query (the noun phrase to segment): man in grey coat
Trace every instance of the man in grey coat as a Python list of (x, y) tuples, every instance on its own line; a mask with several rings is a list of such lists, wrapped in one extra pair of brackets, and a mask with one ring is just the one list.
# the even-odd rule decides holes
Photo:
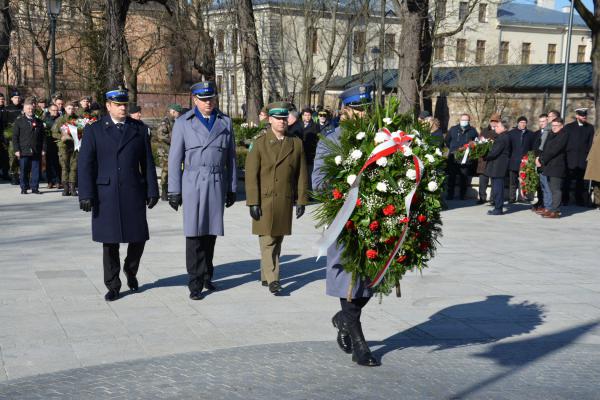
[[(352, 360), (360, 365), (369, 366), (376, 366), (380, 365), (371, 353), (363, 334), (360, 319), (362, 309), (372, 297), (372, 291), (366, 286), (370, 283), (365, 279), (359, 277), (353, 286), (349, 297), (348, 289), (351, 285), (352, 277), (351, 273), (345, 271), (341, 263), (343, 249), (336, 245), (332, 245), (327, 252), (326, 283), (326, 294), (340, 299), (341, 311), (334, 315), (331, 321), (338, 331), (337, 340), (339, 346), (345, 353), (352, 353)], [(346, 90), (339, 95), (343, 105), (342, 112), (344, 118), (362, 118), (365, 114), (365, 108), (371, 101), (372, 86), (360, 85)], [(328, 147), (324, 141), (319, 141), (316, 152), (312, 182), (314, 190), (327, 190), (326, 176), (322, 170), (324, 159), (329, 153)], [(326, 138), (336, 143), (340, 142), (341, 128), (339, 127)], [(351, 296), (351, 301), (346, 300)]]
[(168, 180), (169, 204), (175, 211), (183, 203), (184, 232), (186, 239), (186, 266), (189, 278), (190, 300), (201, 300), (203, 287), (210, 291), (216, 289), (212, 283), (214, 249), (216, 237), (224, 234), (223, 220), (224, 208), (232, 206), (236, 199), (236, 184), (237, 180), (235, 143), (232, 120), (216, 108), (216, 88), (214, 82), (201, 82), (190, 87), (195, 107), (176, 120), (172, 132), (171, 145), (168, 158)]

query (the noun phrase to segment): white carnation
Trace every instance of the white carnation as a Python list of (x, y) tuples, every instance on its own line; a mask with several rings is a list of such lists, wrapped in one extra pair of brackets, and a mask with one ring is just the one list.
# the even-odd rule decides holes
[(388, 125), (392, 123), (392, 119), (388, 117), (384, 118), (383, 117), (383, 122), (387, 125)]
[(416, 170), (412, 169), (408, 169), (406, 173), (406, 177), (410, 179), (411, 180), (416, 180), (416, 175), (417, 177)]
[(356, 135), (356, 139), (358, 140), (362, 140), (366, 137), (366, 133), (364, 132), (360, 132)]
[(442, 153), (440, 149), (438, 148), (436, 148), (435, 153), (437, 156), (442, 156)]
[(430, 163), (433, 163), (435, 160), (434, 156), (430, 154), (426, 154), (425, 156), (426, 160)]
[(430, 181), (427, 187), (430, 192), (433, 192), (437, 190), (438, 188), (438, 184), (434, 181)]
[(378, 182), (376, 186), (376, 189), (381, 192), (387, 192), (388, 188), (388, 185), (384, 182)]
[(403, 152), (404, 156), (408, 157), (413, 155), (412, 149), (411, 148), (407, 146), (403, 146)]
[(376, 133), (374, 140), (375, 143), (378, 144), (382, 143), (388, 140), (389, 139), (389, 135), (384, 132), (380, 131)]
[(382, 157), (376, 161), (376, 164), (382, 167), (385, 167), (387, 165), (388, 161), (389, 160), (385, 157)]
[(334, 160), (336, 165), (341, 165), (342, 161), (342, 157), (339, 155), (337, 156), (336, 156)]
[(356, 179), (357, 177), (356, 175), (352, 174), (347, 177), (347, 183), (350, 185), (352, 185)]
[(351, 152), (350, 156), (353, 160), (357, 160), (361, 158), (363, 154), (361, 150), (356, 149)]
[(422, 141), (418, 138), (415, 138), (414, 140), (417, 145), (420, 146), (422, 145)]

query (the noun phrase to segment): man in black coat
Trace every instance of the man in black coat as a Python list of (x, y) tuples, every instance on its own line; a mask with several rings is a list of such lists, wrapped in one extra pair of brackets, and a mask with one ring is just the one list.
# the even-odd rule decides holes
[(475, 140), (478, 136), (477, 130), (470, 125), (470, 116), (467, 114), (462, 114), (458, 125), (451, 127), (446, 138), (446, 144), (449, 150), (448, 165), (448, 187), (447, 200), (453, 200), (457, 175), (459, 178), (459, 191), (460, 199), (463, 200), (466, 194), (469, 171), (473, 163), (469, 160), (464, 164), (460, 164), (461, 160), (455, 160), (454, 153), (458, 149), (468, 143)]
[(299, 113), (295, 110), (290, 110), (288, 116), (288, 132), (287, 130), (288, 135), (296, 136), (300, 138), (302, 137), (302, 123), (299, 119)]
[(24, 103), (23, 108), (23, 115), (16, 120), (13, 127), (13, 147), (15, 156), (19, 160), (20, 180), (21, 194), (27, 194), (27, 188), (31, 188), (32, 193), (39, 194), (39, 184), (41, 157), (45, 155), (46, 147), (46, 140), (43, 122), (34, 115), (34, 98), (27, 98)]
[[(491, 178), (485, 174), (486, 164), (484, 157), (482, 157), (477, 160), (477, 172), (479, 175), (479, 199), (476, 204), (484, 204), (487, 200), (487, 187)], [(500, 123), (501, 117), (499, 113), (493, 113), (490, 117), (490, 119), (488, 127), (481, 130), (481, 138), (493, 141), (498, 137), (495, 127)], [(493, 199), (493, 193), (491, 193), (491, 199)]]
[[(13, 90), (10, 95), (10, 101), (6, 108), (6, 119), (4, 127), (6, 128), (14, 124), (17, 118), (22, 115), (23, 106), (21, 103), (21, 96), (19, 90)], [(11, 178), (11, 185), (20, 185), (19, 170), (19, 161), (14, 154), (14, 143), (11, 139), (9, 146), (9, 167)]]
[[(509, 167), (509, 203), (515, 203), (517, 199), (517, 193), (519, 190), (519, 171), (522, 158), (526, 154), (533, 149), (533, 143), (535, 138), (533, 132), (527, 129), (527, 117), (522, 116), (517, 119), (517, 127), (513, 129), (508, 133), (511, 143), (511, 153)], [(522, 194), (518, 197), (523, 201)]]
[(7, 119), (8, 116), (5, 105), (5, 98), (4, 94), (0, 92), (0, 173), (0, 178), (6, 180), (10, 180), (9, 171), (10, 160), (8, 152), (8, 148), (9, 142), (4, 135), (4, 130), (8, 123)]
[(495, 131), (498, 136), (495, 139), (493, 145), (488, 154), (484, 159), (486, 162), (485, 175), (491, 178), (492, 182), (492, 192), (494, 205), (494, 209), (488, 211), (488, 215), (503, 215), (504, 189), (504, 179), (508, 170), (511, 151), (511, 141), (507, 132), (509, 126), (507, 121), (503, 120), (495, 125)]
[(79, 190), (80, 209), (87, 212), (92, 211), (92, 237), (94, 241), (103, 243), (103, 256), (104, 280), (108, 291), (105, 296), (106, 302), (118, 299), (121, 286), (119, 277), (120, 267), (119, 243), (128, 243), (127, 256), (124, 261), (123, 270), (127, 278), (127, 285), (133, 291), (138, 291), (138, 281), (136, 277), (145, 242), (150, 238), (146, 216), (146, 207), (153, 208), (158, 201), (159, 196), (156, 172), (149, 138), (145, 125), (127, 116), (128, 92), (120, 89), (106, 92), (106, 106), (109, 114), (94, 123), (85, 127), (78, 162)]
[[(314, 167), (314, 161), (317, 145), (319, 138), (319, 129), (316, 123), (312, 119), (312, 111), (309, 107), (302, 109), (302, 132), (300, 137), (303, 143), (303, 148), (306, 160), (308, 177), (312, 176), (312, 172)], [(312, 187), (309, 178), (309, 190), (312, 190)]]
[(560, 218), (560, 213), (559, 209), (562, 199), (562, 193), (563, 181), (566, 176), (567, 172), (566, 150), (568, 141), (568, 135), (564, 129), (564, 123), (561, 118), (557, 118), (552, 121), (551, 126), (552, 131), (548, 136), (541, 155), (536, 161), (536, 165), (543, 168), (543, 174), (548, 177), (550, 186), (552, 200), (550, 209), (540, 215), (545, 218)]
[(575, 110), (576, 116), (576, 120), (569, 124), (565, 125), (564, 129), (568, 136), (567, 149), (566, 147), (567, 167), (568, 169), (566, 178), (564, 182), (562, 204), (567, 205), (569, 201), (571, 186), (571, 182), (575, 180), (575, 201), (578, 206), (586, 206), (584, 178), (583, 179), (587, 164), (587, 157), (592, 145), (594, 134), (594, 127), (587, 122), (587, 108), (580, 108)]

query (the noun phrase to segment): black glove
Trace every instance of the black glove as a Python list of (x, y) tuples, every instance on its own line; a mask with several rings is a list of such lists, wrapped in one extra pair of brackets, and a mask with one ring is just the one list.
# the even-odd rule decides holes
[(303, 205), (296, 205), (296, 218), (298, 219), (303, 216), (303, 215), (305, 212), (305, 206)]
[(232, 206), (235, 203), (236, 199), (236, 193), (234, 192), (228, 192), (226, 196), (226, 198), (225, 207), (228, 208)]
[(258, 221), (262, 215), (262, 211), (260, 205), (254, 205), (249, 207), (250, 210), (250, 214), (253, 219)]
[(92, 200), (90, 199), (86, 199), (88, 200), (80, 200), (79, 205), (80, 205), (80, 209), (86, 212), (88, 212), (92, 211)]
[(148, 207), (148, 209), (152, 209), (157, 203), (158, 201), (158, 197), (149, 197), (146, 202)]
[(169, 194), (168, 197), (169, 204), (176, 212), (180, 206), (182, 205), (182, 198), (181, 194)]

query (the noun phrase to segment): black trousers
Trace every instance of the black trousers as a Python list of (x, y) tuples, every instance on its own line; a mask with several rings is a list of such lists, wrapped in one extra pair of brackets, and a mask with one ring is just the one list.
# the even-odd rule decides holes
[(362, 309), (367, 304), (371, 297), (361, 297), (354, 299), (349, 303), (346, 298), (340, 298), (340, 302), (343, 316), (349, 323), (360, 322), (360, 318)]
[(562, 198), (562, 191), (564, 183), (564, 178), (554, 177), (549, 177), (550, 191), (551, 189), (552, 197), (551, 211), (558, 211), (561, 204)]
[[(120, 269), (120, 255), (119, 253), (120, 243), (103, 243), (103, 257), (104, 279), (106, 287), (110, 290), (120, 290), (121, 286), (121, 282), (119, 277)], [(124, 273), (128, 276), (136, 277), (140, 262), (145, 246), (145, 242), (136, 242), (134, 243), (129, 243), (127, 249), (127, 255), (124, 261), (123, 268)]]
[(563, 183), (562, 196), (562, 201), (563, 205), (567, 205), (569, 202), (572, 183), (570, 182), (574, 181), (575, 187), (575, 198), (576, 204), (582, 206), (586, 204), (586, 200), (585, 198), (587, 195), (585, 187), (585, 183), (584, 179), (585, 170), (581, 168), (575, 168), (573, 169), (568, 169), (567, 176)]
[(494, 209), (502, 212), (504, 200), (504, 178), (502, 177), (496, 178), (498, 177), (492, 177), (492, 192), (494, 204)]
[(57, 184), (61, 181), (61, 172), (59, 159), (57, 145), (53, 143), (52, 145), (50, 144), (47, 145), (46, 160), (46, 177), (48, 183)]
[(460, 199), (464, 199), (466, 194), (468, 179), (469, 176), (470, 164), (460, 165), (454, 161), (454, 158), (451, 161), (449, 157), (447, 170), (448, 170), (448, 189), (447, 195), (448, 199), (453, 199), (455, 190), (456, 182), (458, 177), (459, 193)]
[(204, 235), (197, 237), (186, 237), (186, 266), (189, 280), (188, 285), (190, 292), (201, 291), (205, 281), (211, 281), (214, 270), (213, 262), (214, 250), (216, 239), (216, 235)]

